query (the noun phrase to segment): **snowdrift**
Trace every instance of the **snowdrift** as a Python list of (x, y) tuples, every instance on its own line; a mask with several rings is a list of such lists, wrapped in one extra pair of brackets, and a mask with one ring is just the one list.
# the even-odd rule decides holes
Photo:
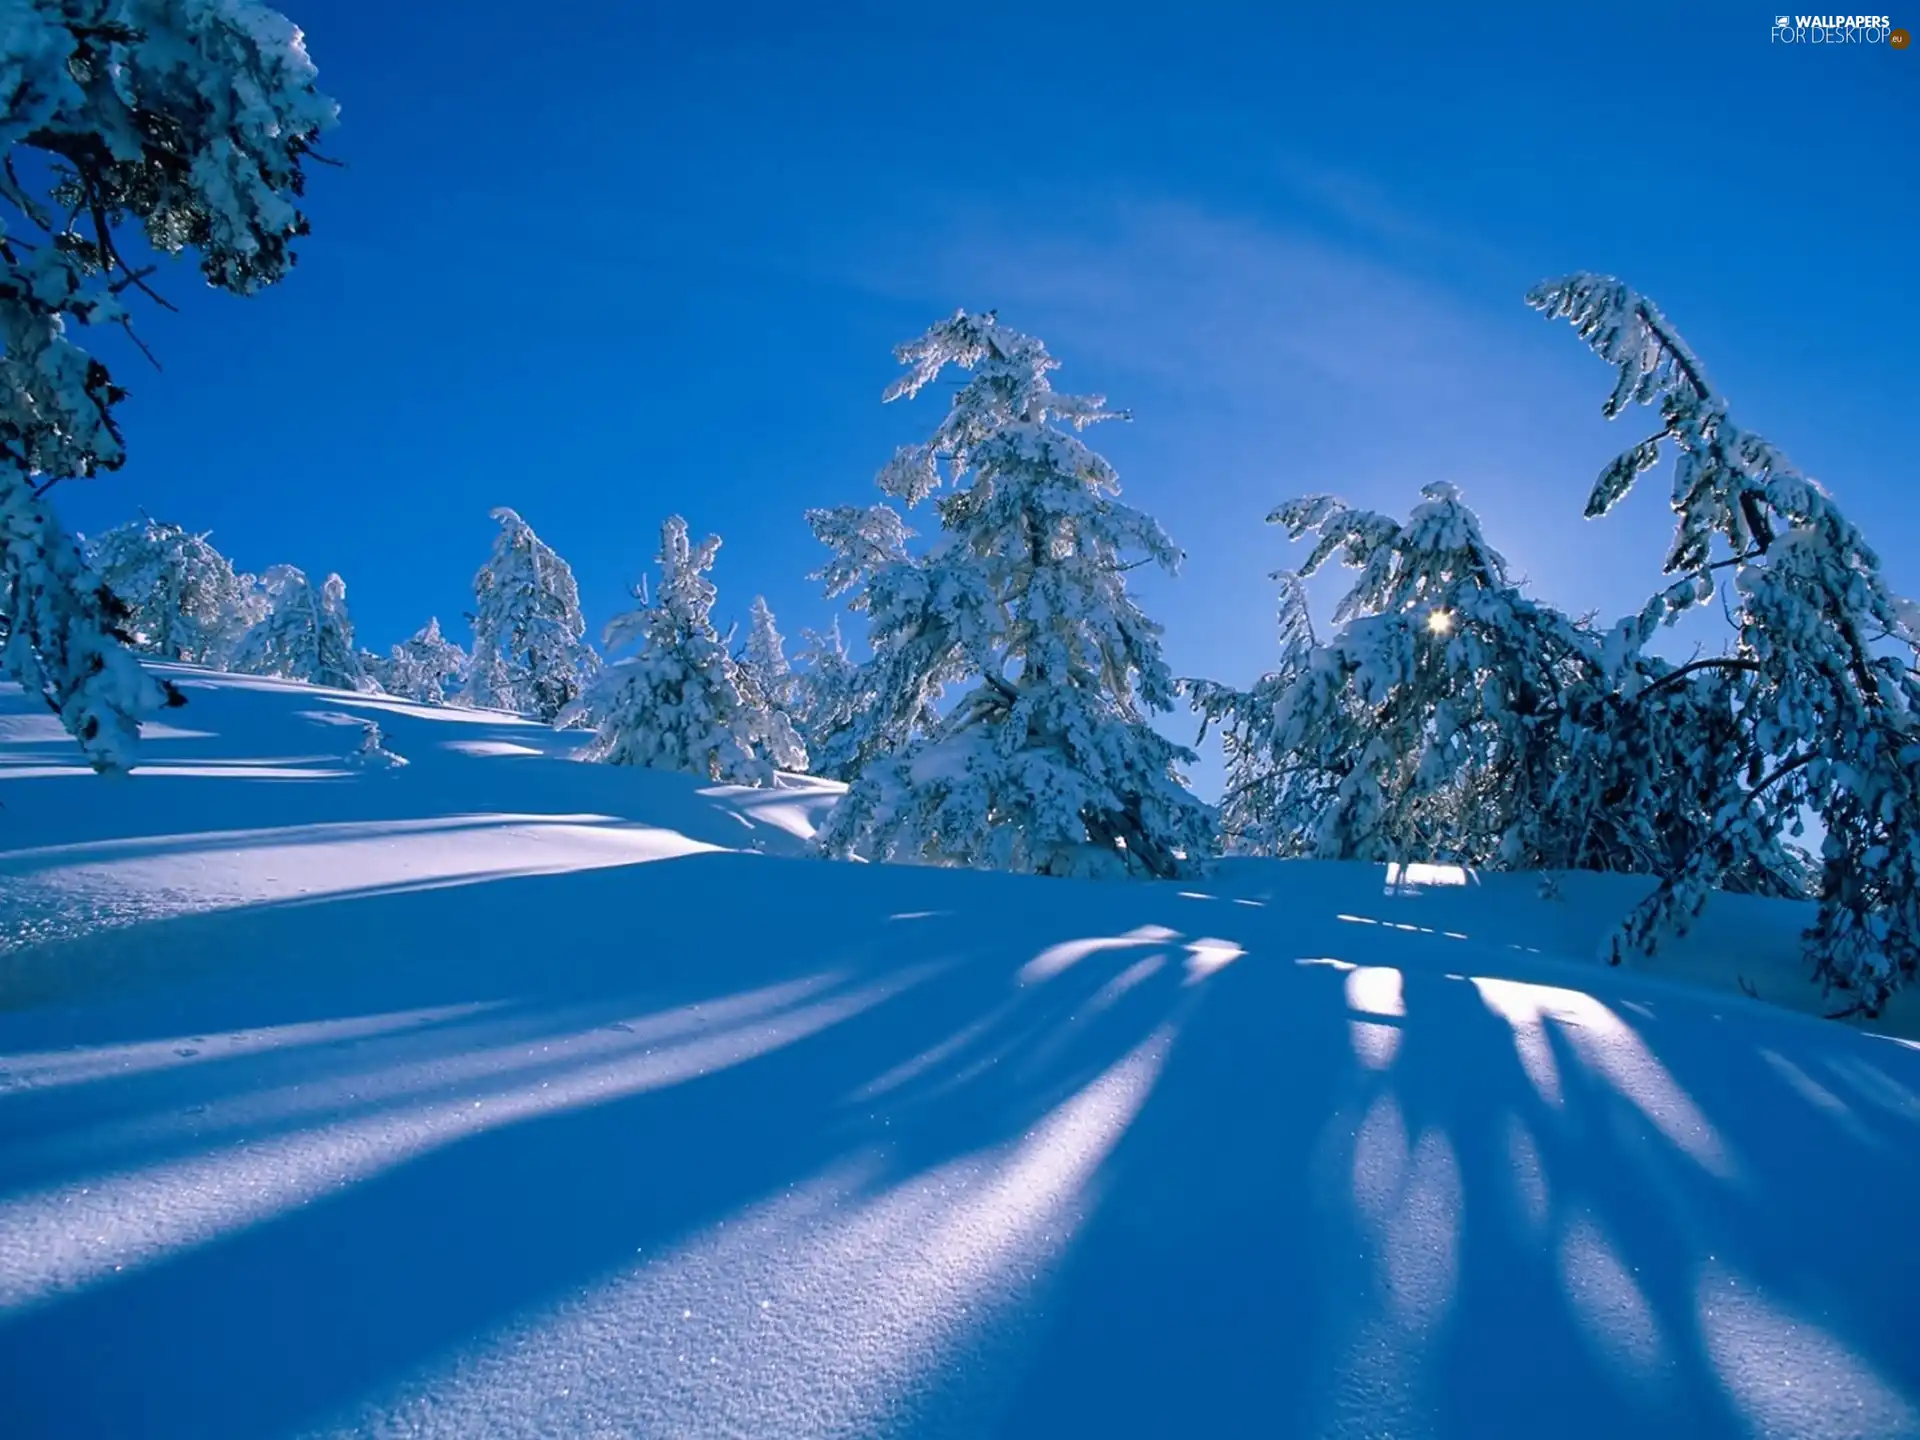
[[(1533, 880), (1416, 867), (1232, 864), (1189, 886), (1076, 884), (799, 859), (833, 786), (742, 792), (568, 760), (574, 739), (503, 716), (176, 670), (192, 701), (151, 736), (136, 774), (102, 781), (16, 692), (0, 695), (0, 1382), (8, 1435), (748, 1435), (1901, 1436), (1920, 1434), (1920, 1297), (1911, 1224), (1920, 1196), (1920, 1046), (1791, 1013), (1821, 1003), (1799, 974), (1796, 907), (1719, 899), (1655, 974), (1599, 968), (1587, 957), (1638, 887), (1579, 875), (1546, 900)], [(405, 766), (355, 762), (367, 719)]]

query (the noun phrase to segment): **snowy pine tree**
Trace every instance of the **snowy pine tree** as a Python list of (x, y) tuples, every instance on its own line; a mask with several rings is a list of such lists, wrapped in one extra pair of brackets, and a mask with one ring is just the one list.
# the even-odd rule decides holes
[(1551, 751), (1563, 690), (1582, 679), (1583, 660), (1597, 647), (1558, 613), (1527, 600), (1507, 578), (1505, 561), (1485, 540), (1477, 519), (1452, 486), (1432, 483), (1406, 524), (1320, 496), (1291, 502), (1269, 516), (1296, 540), (1312, 534), (1317, 541), (1299, 573), (1310, 577), (1336, 552), (1361, 574), (1334, 613), (1339, 632), (1323, 646), (1300, 634), (1305, 604), (1296, 590), (1283, 616), (1292, 622), (1284, 671), (1258, 687), (1256, 703), (1211, 708), (1232, 715), (1229, 748), (1239, 762), (1234, 782), (1265, 803), (1250, 817), (1246, 803), (1235, 805), (1239, 839), (1324, 858), (1517, 863), (1516, 829), (1550, 777), (1533, 769)]
[(752, 603), (747, 644), (739, 663), (743, 676), (768, 703), (784, 710), (789, 706), (794, 685), (793, 672), (785, 654), (784, 639), (777, 630), (774, 616), (764, 596), (756, 596)]
[[(1524, 595), (1453, 486), (1433, 483), (1405, 524), (1322, 496), (1288, 503), (1269, 516), (1297, 539), (1316, 537), (1301, 573), (1311, 575), (1336, 553), (1360, 575), (1334, 612), (1338, 633), (1322, 644), (1312, 634), (1298, 577), (1286, 575), (1282, 668), (1244, 694), (1207, 684), (1189, 685), (1204, 716), (1223, 725), (1230, 768), (1225, 812), (1229, 844), (1256, 853), (1351, 859), (1448, 862), (1508, 870), (1594, 869), (1658, 875), (1713, 830), (1716, 784), (1695, 741), (1728, 712), (1724, 694), (1663, 684), (1672, 667), (1640, 650), (1650, 629), (1639, 616), (1604, 634)], [(1799, 861), (1765, 836), (1747, 836), (1724, 868), (1730, 888), (1795, 894), (1803, 874)]]
[(118, 601), (92, 572), (49, 505), (47, 492), (58, 480), (118, 469), (126, 458), (113, 410), (125, 392), (74, 337), (82, 327), (127, 323), (126, 292), (147, 292), (151, 267), (136, 270), (118, 250), (115, 227), (131, 221), (148, 246), (171, 256), (193, 248), (209, 284), (242, 295), (281, 279), (293, 262), (291, 242), (308, 228), (296, 204), (312, 143), (336, 118), (335, 104), (320, 93), (299, 31), (277, 13), (247, 0), (19, 0), (0, 8), (0, 155), (6, 177), (0, 193), (10, 212), (0, 227), (0, 667), (53, 708), (99, 770), (131, 765), (141, 711), (181, 695), (147, 676), (127, 650)]
[(107, 530), (87, 547), (88, 560), (99, 577), (127, 608), (127, 623), (135, 650), (169, 660), (220, 667), (243, 635), (264, 613), (251, 576), (236, 573), (230, 561), (210, 544), (206, 535), (194, 535), (176, 525), (145, 518)]
[[(896, 352), (909, 372), (889, 389), (887, 399), (915, 396), (951, 365), (969, 373), (930, 442), (903, 448), (878, 477), (882, 491), (910, 506), (930, 499), (942, 531), (925, 556), (908, 555), (906, 526), (889, 506), (812, 512), (809, 521), (834, 554), (823, 574), (831, 594), (857, 590), (853, 603), (869, 613), (872, 657), (862, 677), (875, 702), (855, 720), (848, 738), (855, 779), (820, 834), (827, 852), (1063, 874), (1177, 874), (1212, 845), (1212, 813), (1186, 790), (1176, 767), (1192, 754), (1156, 733), (1147, 716), (1170, 708), (1174, 691), (1154, 626), (1127, 595), (1123, 572), (1134, 562), (1176, 569), (1180, 554), (1152, 519), (1117, 502), (1118, 475), (1073, 432), (1113, 416), (1100, 398), (1060, 395), (1047, 379), (1056, 364), (1038, 340), (1006, 329), (991, 315), (960, 313)], [(969, 685), (956, 707), (940, 711), (941, 694), (956, 683)]]
[(468, 669), (468, 656), (457, 644), (444, 639), (436, 617), (406, 642), (393, 646), (379, 677), (382, 688), (393, 695), (435, 705), (447, 704), (462, 690)]
[(796, 680), (784, 651), (784, 640), (776, 628), (774, 615), (763, 596), (756, 596), (751, 607), (749, 634), (744, 654), (738, 662), (739, 682), (748, 703), (757, 712), (765, 712), (759, 721), (779, 768), (800, 772), (809, 767), (806, 748), (792, 714), (797, 691)]
[(1854, 993), (1853, 1008), (1874, 1015), (1892, 991), (1920, 974), (1920, 609), (1889, 590), (1874, 551), (1826, 493), (1763, 438), (1737, 425), (1697, 358), (1654, 304), (1612, 277), (1578, 274), (1536, 287), (1528, 301), (1552, 318), (1564, 318), (1619, 376), (1603, 412), (1615, 419), (1633, 402), (1658, 407), (1661, 427), (1605, 467), (1587, 503), (1590, 517), (1608, 511), (1669, 446), (1676, 452), (1672, 496), (1678, 527), (1664, 567), (1679, 579), (1643, 615), (1647, 626), (1722, 592), (1737, 633), (1729, 652), (1683, 665), (1659, 683), (1662, 690), (1712, 686), (1727, 694), (1731, 719), (1690, 739), (1712, 758), (1715, 811), (1711, 836), (1663, 873), (1661, 887), (1624, 927), (1621, 944), (1647, 949), (1661, 931), (1689, 920), (1752, 838), (1796, 833), (1808, 811), (1824, 826), (1818, 919), (1807, 937), (1815, 971), (1828, 985)]
[(573, 574), (567, 563), (513, 510), (503, 507), (491, 513), (501, 527), (488, 561), (475, 576), (474, 648), (469, 667), (467, 698), (472, 705), (531, 715), (550, 723), (569, 711), (599, 668), (599, 658), (584, 639), (586, 627)]
[(807, 756), (783, 714), (769, 709), (745, 679), (710, 618), (717, 591), (708, 576), (719, 547), (718, 536), (692, 546), (684, 519), (673, 515), (663, 525), (658, 563), (661, 581), (651, 599), (644, 584), (635, 591), (639, 606), (610, 622), (603, 638), (610, 652), (633, 648), (636, 652), (607, 667), (578, 707), (594, 721), (597, 734), (584, 753), (589, 759), (682, 772), (725, 783), (768, 784), (777, 769), (804, 770)]
[(797, 656), (801, 667), (794, 677), (794, 720), (809, 756), (809, 770), (815, 775), (842, 781), (849, 780), (857, 768), (853, 752), (856, 720), (868, 710), (874, 696), (864, 686), (862, 669), (848, 657), (837, 617), (826, 632), (803, 631), (803, 646)]
[(344, 581), (333, 573), (316, 589), (301, 570), (288, 564), (270, 568), (260, 581), (266, 597), (267, 615), (242, 638), (230, 665), (238, 673), (280, 677), (333, 688), (361, 690), (372, 688), (354, 644), (352, 624), (347, 610)]

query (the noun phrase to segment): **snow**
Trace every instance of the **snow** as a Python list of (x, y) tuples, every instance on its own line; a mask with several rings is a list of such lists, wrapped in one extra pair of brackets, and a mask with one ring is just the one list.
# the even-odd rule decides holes
[[(807, 859), (806, 844), (839, 788), (794, 776), (758, 789), (572, 759), (585, 737), (497, 714), (156, 665), (191, 698), (126, 776), (93, 777), (16, 687), (0, 691), (0, 1365), (8, 1435), (1101, 1435), (1898, 1437), (1920, 1434), (1920, 1297), (1907, 1238), (1920, 1188), (1920, 1049), (1912, 1011), (1893, 1008), (1873, 1033), (1823, 1020), (1798, 954), (1807, 905), (1715, 896), (1692, 933), (1637, 969), (1599, 965), (1597, 948), (1650, 881), (1575, 874), (1544, 898), (1535, 879), (1436, 866), (1234, 860), (1180, 884), (1117, 885)], [(404, 769), (349, 765), (370, 719)]]

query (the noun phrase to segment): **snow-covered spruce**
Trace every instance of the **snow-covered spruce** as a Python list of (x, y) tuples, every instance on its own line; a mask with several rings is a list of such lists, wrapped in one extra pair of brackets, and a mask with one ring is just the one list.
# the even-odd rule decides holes
[(474, 648), (469, 666), (466, 699), (473, 705), (530, 715), (552, 723), (572, 708), (599, 669), (599, 657), (585, 640), (586, 626), (572, 569), (513, 509), (502, 507), (490, 513), (500, 526), (488, 561), (475, 575)]
[(39, 0), (0, 7), (0, 160), (4, 160), (0, 257), (0, 667), (54, 709), (97, 769), (130, 766), (142, 711), (181, 696), (145, 674), (129, 652), (113, 593), (94, 576), (49, 505), (46, 492), (57, 480), (117, 469), (126, 458), (113, 410), (125, 392), (74, 337), (83, 327), (127, 323), (123, 295), (148, 283), (118, 252), (114, 227), (130, 222), (149, 246), (169, 255), (195, 249), (208, 283), (242, 295), (281, 279), (293, 263), (292, 241), (308, 229), (299, 208), (304, 161), (318, 135), (334, 123), (337, 107), (320, 92), (299, 31), (279, 13), (245, 0)]
[(1738, 636), (1728, 652), (1683, 667), (1663, 685), (1718, 686), (1728, 692), (1736, 719), (1697, 743), (1716, 752), (1714, 843), (1693, 847), (1622, 930), (1620, 945), (1647, 949), (1661, 931), (1692, 916), (1749, 836), (1797, 833), (1807, 811), (1824, 826), (1818, 919), (1807, 936), (1813, 964), (1826, 984), (1853, 993), (1853, 1007), (1872, 1015), (1920, 970), (1920, 609), (1888, 589), (1876, 553), (1823, 490), (1764, 439), (1738, 426), (1698, 360), (1655, 304), (1612, 277), (1578, 274), (1536, 287), (1528, 301), (1550, 317), (1564, 318), (1619, 375), (1603, 413), (1618, 418), (1632, 402), (1658, 407), (1661, 427), (1604, 468), (1587, 503), (1588, 515), (1605, 514), (1670, 444), (1676, 453), (1672, 498), (1678, 526), (1664, 568), (1680, 579), (1649, 608), (1649, 623), (1716, 595), (1720, 580)]
[[(1187, 792), (1176, 767), (1193, 756), (1154, 731), (1146, 716), (1171, 708), (1175, 688), (1159, 649), (1159, 630), (1128, 596), (1123, 572), (1141, 562), (1176, 570), (1180, 554), (1155, 521), (1117, 501), (1118, 475), (1073, 432), (1115, 416), (1100, 397), (1060, 395), (1047, 378), (1057, 365), (1039, 340), (1002, 327), (994, 315), (960, 312), (896, 352), (907, 371), (885, 398), (914, 397), (951, 364), (969, 373), (931, 440), (901, 449), (878, 477), (881, 490), (911, 507), (930, 500), (941, 531), (924, 555), (908, 554), (909, 531), (891, 506), (811, 512), (808, 519), (834, 555), (821, 573), (831, 595), (852, 592), (854, 608), (868, 612), (873, 655), (860, 680), (873, 701), (854, 718), (846, 738), (853, 783), (820, 832), (828, 853), (1058, 874), (1174, 876), (1213, 846), (1213, 812)], [(965, 684), (958, 705), (943, 707), (943, 692)]]
[(755, 596), (750, 611), (749, 634), (739, 665), (743, 676), (768, 703), (784, 709), (789, 707), (794, 686), (794, 674), (785, 654), (784, 639), (777, 629), (774, 615), (764, 596)]
[(692, 545), (684, 518), (672, 516), (662, 525), (658, 588), (651, 598), (644, 583), (634, 591), (639, 605), (610, 622), (603, 637), (610, 654), (631, 648), (636, 652), (606, 667), (575, 710), (593, 722), (597, 733), (583, 753), (585, 758), (682, 772), (733, 784), (769, 784), (777, 770), (804, 770), (807, 753), (783, 712), (767, 706), (732, 656), (710, 618), (717, 591), (708, 577), (721, 541), (716, 536)]
[[(1230, 849), (1332, 859), (1427, 860), (1518, 870), (1584, 869), (1659, 875), (1714, 834), (1718, 777), (1699, 741), (1732, 718), (1723, 686), (1665, 684), (1672, 667), (1640, 650), (1649, 628), (1639, 616), (1604, 634), (1522, 594), (1455, 488), (1433, 483), (1405, 524), (1320, 496), (1288, 503), (1269, 516), (1296, 539), (1316, 538), (1301, 572), (1310, 576), (1335, 554), (1361, 573), (1333, 614), (1338, 633), (1322, 644), (1313, 632), (1299, 575), (1283, 574), (1282, 666), (1245, 693), (1198, 681), (1187, 685), (1206, 721), (1223, 725), (1229, 767), (1224, 823)], [(1723, 869), (1726, 887), (1772, 894), (1799, 893), (1805, 866), (1773, 838), (1755, 833), (1736, 836)]]
[(238, 673), (280, 677), (333, 688), (363, 690), (375, 688), (355, 647), (343, 580), (333, 573), (316, 589), (302, 570), (287, 564), (270, 568), (261, 579), (266, 605), (266, 615), (243, 637), (232, 658), (231, 668)]
[(855, 725), (874, 699), (864, 685), (864, 671), (849, 658), (836, 616), (826, 632), (803, 630), (803, 646), (796, 656), (801, 667), (794, 677), (793, 717), (809, 755), (809, 770), (816, 775), (845, 782), (858, 769), (854, 761)]
[(448, 704), (462, 690), (470, 664), (466, 652), (443, 636), (436, 616), (408, 640), (391, 648), (378, 673), (382, 688), (393, 695), (433, 705)]
[(105, 531), (87, 546), (87, 556), (100, 579), (128, 609), (126, 622), (135, 650), (160, 658), (221, 668), (242, 636), (264, 616), (265, 606), (251, 575), (237, 573), (230, 561), (213, 546), (205, 534), (194, 535), (178, 525), (145, 518)]

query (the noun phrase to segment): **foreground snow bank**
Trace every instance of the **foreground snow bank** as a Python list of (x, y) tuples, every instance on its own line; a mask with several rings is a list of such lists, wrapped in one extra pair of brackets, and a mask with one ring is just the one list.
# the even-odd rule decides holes
[[(1230, 865), (1194, 886), (1108, 886), (786, 859), (832, 793), (809, 787), (742, 794), (566, 761), (567, 738), (504, 718), (189, 675), (204, 686), (123, 784), (71, 776), (21, 712), (0, 737), (0, 825), (35, 827), (6, 845), (4, 902), (38, 917), (0, 960), (0, 1373), (9, 1435), (1116, 1435), (1893, 1437), (1920, 1434), (1920, 1292), (1903, 1260), (1920, 1186), (1920, 1050), (1745, 998), (1586, 961), (1619, 884), (1542, 901), (1531, 882), (1362, 866)], [(1715, 910), (1677, 970), (1732, 950), (1749, 980), (1793, 939), (1764, 907)], [(376, 715), (405, 767), (372, 774), (336, 764), (360, 730), (314, 717)]]

